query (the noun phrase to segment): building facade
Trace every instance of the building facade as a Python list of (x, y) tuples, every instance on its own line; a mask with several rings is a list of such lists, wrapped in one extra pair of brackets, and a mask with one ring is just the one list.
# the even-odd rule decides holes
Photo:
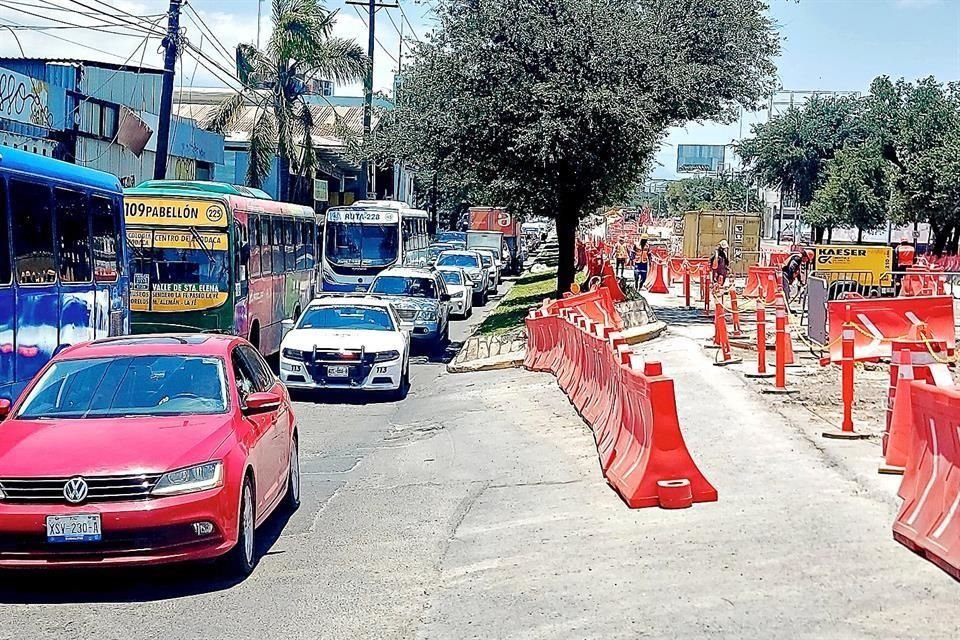
[[(125, 187), (153, 178), (163, 71), (94, 61), (32, 58), (0, 58), (0, 144), (32, 152), (107, 172), (118, 176)], [(224, 163), (224, 137), (202, 129), (190, 118), (174, 117), (170, 127), (170, 146), (165, 178), (174, 179), (212, 179), (215, 166)]]

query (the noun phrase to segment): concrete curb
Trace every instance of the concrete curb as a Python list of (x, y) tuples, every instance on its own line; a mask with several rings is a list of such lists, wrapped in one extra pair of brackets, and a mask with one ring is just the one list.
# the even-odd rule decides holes
[(619, 332), (612, 333), (611, 337), (624, 339), (628, 345), (634, 345), (643, 343), (656, 338), (663, 334), (667, 327), (667, 323), (663, 321), (656, 321), (640, 327), (632, 328)]
[(474, 360), (457, 364), (452, 362), (446, 366), (447, 373), (468, 373), (516, 368), (522, 366), (525, 356), (525, 351), (520, 351), (488, 358)]

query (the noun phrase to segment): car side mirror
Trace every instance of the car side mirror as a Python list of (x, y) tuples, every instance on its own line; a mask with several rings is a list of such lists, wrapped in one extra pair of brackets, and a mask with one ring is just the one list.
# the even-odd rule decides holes
[(4, 420), (9, 414), (11, 407), (11, 403), (9, 399), (2, 398), (4, 399), (0, 399), (0, 421)]
[(290, 318), (281, 320), (281, 324), (282, 334), (285, 335), (294, 328), (295, 324), (294, 320)]
[(443, 302), (448, 302), (452, 300), (451, 295), (447, 293), (443, 293), (442, 295), (441, 293), (440, 300)]
[(271, 412), (279, 409), (282, 400), (278, 394), (271, 392), (258, 392), (251, 394), (247, 397), (243, 411), (248, 415), (253, 415)]

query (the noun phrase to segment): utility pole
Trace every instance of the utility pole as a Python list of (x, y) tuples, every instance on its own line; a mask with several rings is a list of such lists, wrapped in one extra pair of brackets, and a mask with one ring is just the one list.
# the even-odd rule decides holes
[(165, 50), (164, 67), (160, 108), (157, 144), (154, 173), (154, 179), (164, 179), (166, 175), (173, 96), (175, 70), (179, 44), (179, 23), (183, 0), (169, 0), (167, 34), (162, 43)]
[[(372, 111), (374, 58), (376, 41), (375, 24), (377, 10), (381, 8), (398, 8), (398, 4), (385, 4), (372, 0), (348, 0), (345, 4), (367, 8), (368, 46), (367, 50), (369, 63), (364, 83), (364, 104), (363, 129), (365, 142), (370, 140), (372, 127)], [(360, 197), (366, 199), (370, 193), (375, 193), (376, 189), (375, 180), (375, 165), (368, 159), (364, 159), (361, 164), (360, 189)]]
[(258, 4), (257, 21), (257, 48), (259, 51), (261, 44), (261, 28), (262, 10), (263, 0), (257, 0)]

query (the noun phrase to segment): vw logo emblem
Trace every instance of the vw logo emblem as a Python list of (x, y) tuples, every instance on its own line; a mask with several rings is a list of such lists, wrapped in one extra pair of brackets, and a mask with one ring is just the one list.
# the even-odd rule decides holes
[(74, 477), (67, 481), (64, 487), (63, 494), (67, 502), (74, 504), (82, 503), (87, 498), (89, 489), (87, 484), (82, 477)]

